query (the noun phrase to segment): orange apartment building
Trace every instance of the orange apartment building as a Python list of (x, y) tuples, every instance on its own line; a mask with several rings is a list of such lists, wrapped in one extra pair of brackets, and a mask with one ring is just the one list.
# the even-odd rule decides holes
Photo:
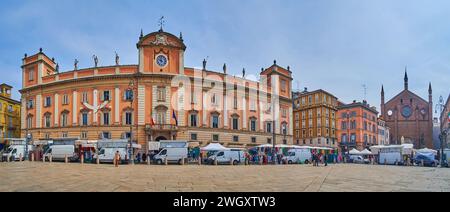
[(296, 92), (293, 94), (294, 106), (294, 144), (319, 147), (329, 147), (333, 149), (337, 147), (337, 121), (336, 117), (338, 100), (335, 96), (323, 90), (308, 91), (306, 89), (302, 92)]
[(360, 151), (370, 146), (378, 145), (378, 128), (377, 115), (378, 113), (375, 107), (371, 107), (366, 101), (360, 102), (353, 101), (355, 102), (348, 104), (339, 103), (337, 115), (338, 129), (338, 139), (340, 148), (342, 152), (347, 152), (353, 148), (360, 150)]
[(98, 67), (98, 58), (94, 58), (94, 67), (79, 69), (75, 61), (74, 70), (59, 72), (57, 63), (46, 55), (41, 48), (38, 54), (23, 57), (23, 83), (21, 104), (22, 110), (22, 138), (27, 133), (32, 135), (33, 140), (59, 138), (75, 138), (83, 140), (114, 139), (124, 139), (132, 136), (134, 141), (145, 147), (149, 141), (172, 140), (183, 140), (198, 142), (202, 145), (212, 142), (218, 142), (225, 145), (249, 146), (268, 143), (272, 143), (272, 133), (274, 129), (277, 143), (292, 144), (293, 125), (291, 91), (292, 72), (287, 68), (279, 67), (275, 61), (270, 67), (262, 69), (260, 73), (261, 81), (253, 81), (246, 79), (244, 70), (242, 78), (228, 75), (226, 65), (221, 72), (207, 70), (205, 60), (201, 70), (184, 66), (184, 56), (186, 48), (181, 33), (179, 37), (161, 30), (145, 35), (141, 34), (137, 43), (139, 64), (127, 65), (120, 65), (118, 55), (115, 65)]

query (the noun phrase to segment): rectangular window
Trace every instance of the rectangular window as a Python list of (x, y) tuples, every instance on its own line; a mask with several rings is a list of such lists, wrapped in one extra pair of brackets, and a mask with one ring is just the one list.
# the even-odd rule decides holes
[(197, 125), (197, 115), (195, 114), (191, 114), (190, 117), (190, 126), (192, 127), (196, 127)]
[(286, 91), (286, 80), (281, 80), (281, 91), (284, 92)]
[(102, 132), (102, 138), (105, 139), (111, 139), (111, 135), (110, 132)]
[(212, 138), (214, 139), (212, 139), (214, 142), (218, 142), (219, 140), (219, 135), (217, 134), (213, 134)]
[(256, 143), (256, 137), (251, 137), (251, 141), (252, 143)]
[(250, 103), (250, 110), (252, 111), (256, 111), (256, 101), (255, 100), (251, 100)]
[(88, 93), (87, 92), (83, 92), (82, 95), (82, 102), (84, 103), (88, 103)]
[[(29, 99), (28, 101), (27, 108), (30, 109), (34, 108), (34, 103), (33, 99)], [(0, 106), (1, 108), (1, 104)]]
[[(234, 97), (234, 102), (233, 100), (234, 104), (232, 105), (234, 105), (234, 109), (237, 109), (238, 107), (238, 102), (237, 97)], [(215, 103), (214, 101), (213, 103)]]
[(65, 105), (69, 104), (69, 98), (67, 94), (65, 94), (63, 95), (62, 104)]
[(34, 69), (30, 69), (29, 72), (28, 79), (29, 81), (33, 81), (34, 79)]
[(284, 108), (282, 108), (282, 117), (287, 117), (287, 110)]
[(47, 97), (45, 98), (44, 107), (50, 107), (51, 105), (51, 97)]
[(125, 115), (125, 120), (126, 118), (125, 122), (127, 122), (124, 124), (129, 125), (133, 124), (132, 123), (132, 112), (126, 112)]
[(50, 137), (50, 133), (46, 133), (45, 135), (45, 139), (50, 139), (51, 135)]
[(197, 139), (197, 134), (195, 133), (191, 133), (191, 137), (190, 135), (191, 140), (196, 141)]
[(87, 126), (88, 124), (88, 113), (83, 113), (82, 116), (82, 124), (83, 126)]
[(215, 114), (212, 118), (212, 127), (214, 128), (218, 128), (219, 126), (219, 117), (216, 115)]
[(81, 133), (81, 137), (82, 139), (86, 139), (89, 137), (87, 135), (89, 134), (85, 131), (84, 131), (82, 132)]
[(103, 95), (101, 100), (104, 101), (110, 101), (110, 91), (108, 90), (104, 91), (103, 90)]
[(68, 136), (68, 132), (62, 132), (62, 138), (67, 138)]
[(238, 118), (233, 118), (232, 120), (233, 130), (238, 130)]
[(49, 115), (45, 116), (45, 127), (49, 128), (50, 126), (51, 128), (51, 117), (52, 116)]
[(109, 113), (103, 113), (103, 125), (109, 125)]
[(165, 87), (158, 87), (157, 90), (157, 98), (158, 96), (157, 100), (161, 102), (165, 102), (166, 96), (166, 91)]
[(272, 144), (272, 139), (271, 138), (267, 138), (267, 142), (268, 144)]
[(271, 122), (267, 122), (266, 125), (266, 132), (268, 133), (272, 133), (272, 123)]
[(129, 101), (133, 99), (133, 90), (128, 89), (128, 90), (125, 91), (124, 101), (125, 99), (125, 101)]
[(250, 130), (252, 131), (256, 131), (256, 120), (252, 119), (250, 122)]
[(239, 142), (239, 137), (237, 136), (233, 136), (233, 142)]

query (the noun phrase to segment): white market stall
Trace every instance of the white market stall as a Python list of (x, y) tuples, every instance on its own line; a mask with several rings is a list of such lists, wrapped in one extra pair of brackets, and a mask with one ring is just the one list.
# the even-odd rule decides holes
[(349, 154), (352, 155), (360, 155), (361, 153), (361, 152), (355, 149), (353, 149), (349, 151)]
[(219, 143), (211, 143), (206, 146), (201, 148), (202, 151), (216, 151), (227, 150), (230, 149), (223, 146)]
[(362, 155), (373, 155), (373, 153), (367, 149), (365, 149), (359, 153)]

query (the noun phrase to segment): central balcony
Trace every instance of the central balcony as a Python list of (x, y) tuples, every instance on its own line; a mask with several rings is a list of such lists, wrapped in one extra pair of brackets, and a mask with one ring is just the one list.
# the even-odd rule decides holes
[(176, 131), (178, 130), (178, 126), (170, 124), (157, 124), (153, 125), (147, 124), (145, 125), (145, 129), (147, 132), (152, 131)]

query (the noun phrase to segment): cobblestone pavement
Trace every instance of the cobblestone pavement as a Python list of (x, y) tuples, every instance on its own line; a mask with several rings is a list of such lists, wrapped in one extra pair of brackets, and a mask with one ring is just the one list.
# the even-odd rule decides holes
[(267, 191), (379, 191), (450, 191), (450, 169), (444, 168), (409, 167), (373, 165), (339, 164), (326, 167), (314, 167), (310, 165), (226, 166), (187, 165), (183, 166), (173, 165), (165, 166), (149, 165), (123, 165), (117, 168), (107, 164), (98, 165), (90, 164), (75, 164), (31, 162), (14, 162), (10, 163), (0, 163), (0, 191), (138, 191)]

